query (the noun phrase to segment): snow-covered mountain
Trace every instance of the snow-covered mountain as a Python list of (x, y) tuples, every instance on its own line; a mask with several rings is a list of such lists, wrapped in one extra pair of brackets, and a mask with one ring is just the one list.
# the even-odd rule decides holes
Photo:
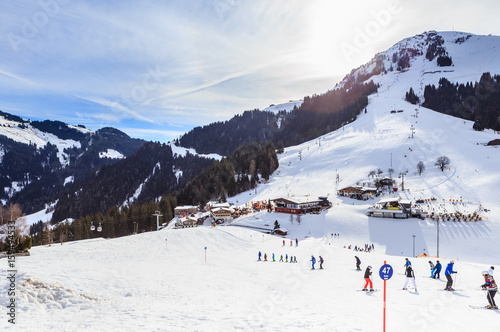
[(103, 128), (94, 132), (80, 125), (76, 126), (63, 123), (59, 121), (31, 121), (0, 111), (0, 199), (3, 204), (18, 203), (22, 205), (24, 211), (29, 213), (43, 208), (45, 204), (54, 202), (64, 189), (75, 181), (81, 181), (89, 174), (90, 170), (101, 165), (114, 163), (117, 159), (131, 154), (144, 144), (143, 140), (130, 138), (124, 133), (112, 128)]
[[(405, 94), (411, 86), (420, 97), (426, 84), (437, 84), (442, 76), (454, 83), (478, 81), (483, 72), (500, 73), (500, 37), (444, 32), (429, 35), (442, 36), (446, 54), (452, 58), (453, 66), (441, 67), (426, 58), (429, 34), (408, 38), (376, 56), (375, 60), (351, 72), (339, 85), (347, 86), (354, 81), (372, 80), (379, 85), (377, 93), (370, 96), (367, 108), (356, 120), (335, 131), (303, 144), (286, 148), (279, 158), (280, 165), (268, 182), (249, 192), (230, 198), (231, 202), (238, 205), (281, 197), (310, 197), (327, 196), (334, 206), (318, 215), (304, 215), (300, 225), (285, 214), (261, 212), (236, 219), (232, 226), (202, 227), (181, 230), (169, 229), (113, 239), (96, 239), (31, 249), (32, 256), (18, 258), (17, 292), (18, 324), (26, 329), (87, 330), (190, 330), (294, 331), (308, 329), (319, 331), (372, 331), (382, 329), (384, 294), (359, 292), (364, 284), (363, 273), (355, 270), (355, 254), (361, 258), (363, 270), (371, 264), (375, 289), (383, 289), (378, 269), (387, 261), (394, 269), (394, 275), (387, 283), (387, 331), (470, 331), (494, 329), (497, 312), (469, 307), (488, 303), (479, 286), (484, 283), (481, 271), (500, 264), (496, 249), (500, 232), (500, 203), (497, 198), (500, 187), (500, 149), (484, 144), (500, 136), (492, 130), (474, 131), (470, 121), (447, 116), (405, 101)], [(431, 213), (479, 213), (482, 220), (469, 222), (443, 221), (438, 224), (432, 219), (389, 219), (369, 217), (364, 212), (380, 198), (363, 201), (337, 197), (336, 191), (342, 187), (375, 182), (369, 171), (379, 169), (385, 177), (393, 168), (398, 190), (384, 195), (424, 201), (420, 208)], [(411, 258), (415, 271), (418, 290), (402, 291), (405, 280), (403, 273), (404, 258), (424, 253), (436, 256), (439, 233), (439, 259), (444, 266), (451, 260), (455, 260), (454, 292), (444, 292), (444, 271), (439, 281), (429, 278), (429, 260), (436, 261), (434, 257)], [(272, 226), (276, 220), (289, 231), (284, 247), (281, 238), (239, 227), (235, 225)], [(269, 256), (292, 255), (297, 257), (298, 264), (256, 261), (259, 250)], [(310, 271), (311, 254), (325, 258), (324, 271)], [(447, 156), (452, 163), (442, 171), (434, 164), (440, 156)], [(408, 53), (410, 67), (388, 69)], [(353, 252), (353, 247), (374, 243), (375, 252)], [(6, 284), (1, 291), (0, 304), (5, 307), (9, 301)], [(420, 160), (426, 168), (420, 176), (416, 171)], [(0, 324), (8, 330), (15, 330), (4, 318)], [(386, 70), (374, 71), (378, 58)], [(289, 241), (298, 238), (299, 246), (289, 246)]]
[[(500, 150), (493, 146), (485, 146), (488, 142), (499, 138), (499, 134), (491, 130), (479, 132), (472, 129), (472, 122), (438, 113), (404, 101), (405, 94), (412, 86), (416, 91), (428, 84), (436, 84), (441, 77), (447, 77), (450, 81), (459, 83), (478, 80), (483, 71), (500, 72), (500, 37), (478, 36), (455, 32), (440, 33), (455, 65), (445, 70), (425, 58), (424, 44), (420, 44), (423, 35), (404, 40), (378, 56), (386, 57), (405, 47), (422, 48), (422, 54), (411, 58), (410, 65), (404, 72), (394, 71), (369, 77), (380, 85), (377, 93), (370, 96), (366, 113), (362, 113), (357, 120), (336, 131), (301, 145), (287, 148), (279, 159), (280, 167), (270, 181), (259, 188), (253, 196), (241, 195), (230, 200), (240, 203), (251, 200), (264, 200), (286, 196), (328, 196), (334, 203), (334, 207), (325, 215), (325, 228), (313, 236), (317, 237), (337, 230), (354, 240), (361, 238), (365, 241), (373, 241), (388, 245), (388, 254), (400, 254), (409, 251), (389, 246), (393, 238), (405, 236), (411, 239), (411, 232), (418, 232), (417, 247), (435, 255), (436, 251), (436, 224), (432, 221), (413, 220), (410, 224), (397, 222), (393, 233), (374, 232), (373, 224), (392, 222), (364, 216), (366, 209), (376, 201), (363, 202), (335, 197), (337, 189), (354, 185), (374, 183), (374, 179), (368, 176), (370, 171), (381, 169), (384, 176), (390, 177), (389, 169), (393, 169), (399, 187), (398, 196), (415, 201), (434, 198), (438, 200), (425, 206), (430, 212), (450, 212), (459, 211), (468, 214), (485, 207), (489, 212), (483, 212), (484, 223), (453, 224), (445, 226), (447, 234), (440, 240), (448, 243), (440, 249), (440, 255), (447, 257), (459, 256), (463, 259), (486, 262), (492, 260), (491, 251), (498, 239), (500, 228), (498, 213), (500, 206), (497, 197), (500, 190)], [(440, 156), (447, 156), (452, 162), (443, 172), (434, 164)], [(371, 63), (352, 72), (353, 77), (369, 72)], [(417, 164), (421, 161), (426, 168), (422, 175), (418, 175)], [(460, 44), (454, 41), (463, 37), (466, 41)], [(402, 179), (405, 190), (401, 191)], [(456, 255), (456, 250), (460, 250), (460, 256)]]

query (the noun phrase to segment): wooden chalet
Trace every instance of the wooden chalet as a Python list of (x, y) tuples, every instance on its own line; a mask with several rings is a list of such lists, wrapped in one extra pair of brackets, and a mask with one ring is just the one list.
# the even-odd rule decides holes
[(294, 197), (292, 198), (279, 198), (271, 200), (274, 204), (274, 208), (275, 212), (287, 213), (292, 214), (315, 213), (319, 213), (321, 210), (321, 200), (310, 200), (306, 198), (298, 198)]
[(224, 208), (220, 207), (221, 208), (212, 208), (210, 211), (211, 216), (214, 220), (221, 219), (225, 221), (233, 219), (232, 218), (233, 209), (228, 208)]

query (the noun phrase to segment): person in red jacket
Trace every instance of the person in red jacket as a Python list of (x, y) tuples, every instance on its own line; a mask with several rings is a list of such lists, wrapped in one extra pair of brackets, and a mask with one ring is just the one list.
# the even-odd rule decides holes
[(371, 272), (372, 267), (370, 266), (368, 266), (365, 271), (364, 278), (366, 282), (364, 287), (363, 290), (364, 291), (368, 291), (368, 288), (366, 287), (370, 286), (370, 291), (374, 291), (373, 286), (373, 285), (372, 281), (370, 277), (371, 277), (372, 271)]
[(485, 280), (485, 282), (481, 287), (485, 290), (487, 290), (487, 299), (489, 303), (490, 304), (486, 307), (489, 309), (498, 309), (498, 308), (494, 300), (494, 296), (495, 296), (498, 289), (497, 285), (494, 279), (487, 271), (483, 271), (482, 274)]

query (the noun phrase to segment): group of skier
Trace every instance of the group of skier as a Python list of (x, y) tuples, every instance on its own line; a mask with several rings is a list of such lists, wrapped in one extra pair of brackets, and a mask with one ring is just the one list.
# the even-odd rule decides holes
[[(298, 240), (296, 237), (295, 242), (295, 246), (298, 246)], [(290, 241), (290, 247), (294, 246), (293, 245), (293, 242), (295, 241), (291, 240)], [(285, 244), (285, 240), (283, 240), (283, 245), (282, 245), (284, 248)]]
[(364, 248), (360, 246), (358, 248), (357, 244), (353, 249), (351, 245), (345, 246), (343, 247), (348, 249), (352, 249), (357, 252), (367, 252), (369, 253), (374, 250), (374, 246), (373, 244), (369, 245), (370, 244), (365, 244)]
[[(492, 265), (488, 271), (483, 271), (482, 273), (485, 283), (480, 286), (486, 293), (488, 304), (485, 308), (492, 309), (499, 309), (495, 302), (494, 298), (498, 290), (498, 287), (493, 276), (494, 268)], [(405, 270), (406, 281), (403, 287), (403, 290), (408, 289), (410, 282), (417, 293), (418, 292), (415, 280), (415, 275), (410, 260), (406, 257), (404, 266)], [(444, 290), (449, 291), (453, 291), (453, 280), (451, 276), (458, 272), (453, 269), (454, 265), (454, 261), (452, 259), (448, 264), (445, 270), (445, 275), (447, 279), (447, 283)], [(362, 291), (367, 291), (374, 292), (373, 283), (371, 279), (372, 271), (372, 267), (368, 266), (365, 270), (364, 276), (365, 284)], [(429, 262), (431, 269), (431, 278), (438, 278), (441, 270), (441, 265), (438, 259), (436, 266), (430, 260)], [(361, 270), (360, 266), (361, 262), (358, 256), (355, 256), (356, 262), (356, 270)]]
[(437, 260), (435, 266), (434, 263), (431, 261), (429, 261), (429, 263), (431, 271), (431, 278), (436, 279), (440, 279), (440, 274), (442, 267), (442, 266), (439, 260)]
[[(312, 270), (316, 269), (315, 268), (316, 259), (313, 254), (312, 256), (311, 254), (311, 260), (310, 260), (312, 263)], [(319, 258), (320, 268), (318, 269), (323, 269), (323, 266), (322, 266), (324, 262), (324, 258), (323, 260), (322, 256), (319, 256)]]
[[(279, 261), (280, 262), (284, 262), (297, 263), (297, 261), (296, 256), (291, 256), (293, 255), (288, 256), (288, 254), (285, 254), (285, 257), (281, 254)], [(259, 251), (258, 256), (258, 261), (268, 261), (267, 257), (267, 253), (264, 253), (263, 260), (262, 259), (262, 255), (261, 251)], [(272, 262), (275, 262), (275, 255), (273, 252), (271, 256)]]

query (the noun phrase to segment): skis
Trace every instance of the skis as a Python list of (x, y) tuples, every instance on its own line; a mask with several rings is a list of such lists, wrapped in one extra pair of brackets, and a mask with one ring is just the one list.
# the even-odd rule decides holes
[(367, 290), (359, 289), (355, 291), (363, 292), (363, 291), (367, 293), (370, 293), (379, 291), (380, 289)]
[(472, 308), (475, 309), (479, 309), (494, 310), (499, 310), (496, 308), (490, 308), (487, 306), (478, 306), (468, 305)]
[(440, 289), (437, 291), (451, 291), (449, 292), (458, 291), (464, 291), (464, 289), (449, 289), (451, 290), (445, 289)]

